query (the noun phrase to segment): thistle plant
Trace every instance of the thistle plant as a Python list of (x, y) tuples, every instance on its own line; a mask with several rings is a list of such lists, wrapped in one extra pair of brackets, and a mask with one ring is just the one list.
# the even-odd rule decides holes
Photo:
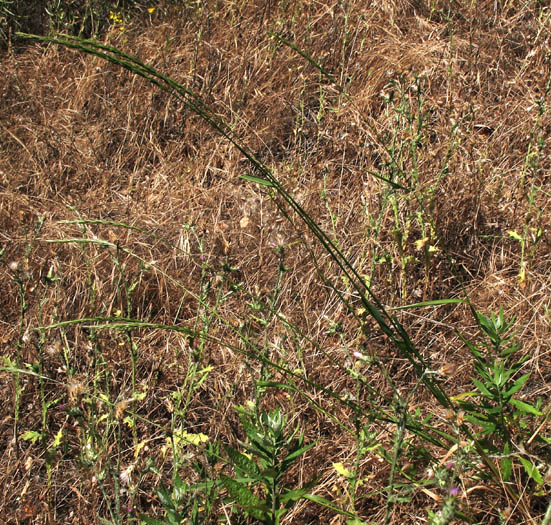
[(173, 482), (173, 486), (172, 490), (165, 487), (161, 487), (155, 492), (165, 511), (165, 516), (161, 518), (156, 518), (143, 515), (140, 516), (142, 522), (148, 525), (179, 525), (182, 523), (187, 523), (193, 525), (204, 523), (205, 514), (208, 513), (208, 506), (209, 498), (198, 498), (200, 487), (195, 487), (188, 484), (178, 475), (176, 475)]
[(502, 476), (506, 482), (512, 478), (514, 450), (520, 450), (519, 460), (527, 474), (539, 484), (541, 479), (538, 469), (530, 459), (522, 456), (524, 445), (512, 441), (514, 436), (517, 441), (528, 433), (530, 419), (543, 415), (537, 407), (514, 397), (524, 387), (531, 373), (517, 374), (528, 359), (528, 355), (518, 358), (517, 354), (521, 346), (514, 340), (514, 334), (510, 331), (515, 321), (514, 317), (509, 320), (505, 319), (504, 311), (500, 309), (499, 314), (488, 317), (476, 311), (476, 316), (481, 330), (487, 336), (488, 342), (475, 344), (462, 337), (474, 359), (473, 364), (476, 377), (471, 378), (476, 390), (457, 396), (461, 408), (465, 413), (465, 420), (477, 427), (475, 437), (479, 446), (489, 454), (500, 454)]
[[(467, 412), (466, 420), (480, 427), (479, 436), (498, 436), (506, 440), (511, 440), (511, 426), (517, 416), (527, 414), (539, 414), (535, 407), (512, 397), (520, 391), (531, 375), (526, 373), (515, 379), (514, 377), (528, 358), (528, 355), (517, 360), (515, 355), (521, 347), (509, 332), (516, 318), (506, 321), (502, 308), (498, 315), (492, 315), (488, 317), (478, 312), (476, 314), (480, 327), (489, 340), (488, 343), (475, 344), (462, 337), (474, 359), (473, 366), (477, 377), (472, 379), (476, 391), (465, 395), (466, 400), (461, 400), (460, 405)], [(473, 398), (479, 399), (476, 403)]]
[[(287, 417), (277, 408), (269, 412), (258, 412), (243, 408), (239, 408), (241, 420), (247, 437), (246, 442), (239, 442), (243, 452), (229, 446), (223, 447), (235, 472), (235, 477), (221, 475), (221, 484), (228, 492), (228, 499), (246, 514), (267, 525), (278, 525), (281, 519), (297, 501), (305, 497), (315, 482), (310, 482), (299, 489), (287, 489), (282, 483), (284, 476), (295, 462), (315, 444), (304, 445), (304, 435), (298, 433), (298, 427), (288, 435), (286, 429)], [(256, 490), (250, 489), (257, 486), (262, 495)]]

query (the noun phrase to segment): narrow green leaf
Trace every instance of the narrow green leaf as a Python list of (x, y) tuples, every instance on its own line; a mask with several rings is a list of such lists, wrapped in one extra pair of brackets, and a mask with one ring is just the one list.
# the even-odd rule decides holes
[(495, 396), (494, 396), (482, 382), (474, 378), (472, 379), (473, 383), (480, 392), (483, 395), (487, 398), (493, 400)]
[(318, 495), (308, 494), (304, 494), (304, 498), (330, 509), (342, 515), (352, 518), (356, 518), (356, 516), (350, 512), (340, 508), (335, 505), (330, 501)]
[(254, 455), (258, 457), (261, 461), (268, 462), (272, 459), (273, 455), (273, 450), (271, 450), (266, 446), (259, 442), (259, 438), (255, 439), (251, 434), (247, 434), (251, 443), (251, 444), (240, 442), (240, 444), (245, 450)]
[(510, 397), (520, 390), (525, 384), (526, 382), (529, 378), (531, 374), (530, 373), (526, 373), (516, 380), (515, 381), (512, 387), (506, 392), (506, 397)]
[(367, 173), (378, 179), (383, 181), (387, 183), (393, 187), (395, 189), (399, 189), (403, 190), (407, 192), (411, 192), (412, 190), (411, 189), (393, 181), (379, 174), (379, 173), (368, 170), (367, 169)]
[(262, 469), (261, 475), (263, 479), (269, 481), (270, 483), (272, 482), (279, 477), (279, 472), (275, 469), (270, 467), (263, 470)]
[(464, 303), (465, 301), (464, 299), (456, 298), (449, 299), (443, 299), (437, 300), (427, 301), (406, 305), (390, 308), (392, 310), (400, 310), (413, 308), (417, 308), (429, 306), (438, 306), (448, 304), (453, 304)]
[(170, 525), (180, 525), (181, 521), (182, 521), (182, 517), (178, 511), (173, 509), (168, 509), (166, 512), (168, 518), (170, 522)]
[(512, 477), (513, 467), (513, 463), (512, 459), (509, 455), (510, 451), (510, 447), (508, 443), (506, 443), (503, 452), (504, 457), (501, 460), (501, 464), (502, 476), (504, 481), (510, 481)]
[(148, 525), (164, 525), (165, 522), (142, 514), (140, 516), (140, 520), (144, 522)]
[(531, 414), (536, 416), (540, 416), (543, 414), (532, 405), (516, 399), (509, 399), (509, 403), (523, 413), (527, 414)]
[(62, 438), (63, 436), (63, 432), (62, 428), (60, 428), (56, 435), (52, 444), (52, 448), (57, 448), (61, 443)]
[(173, 508), (174, 508), (174, 504), (172, 500), (172, 496), (171, 495), (165, 487), (161, 487), (161, 488), (157, 490), (157, 495), (163, 506), (167, 510)]
[(288, 491), (280, 497), (280, 501), (283, 505), (288, 502), (294, 503), (299, 500), (303, 498), (308, 491), (305, 487), (300, 489), (296, 489)]
[(313, 447), (314, 447), (316, 443), (311, 443), (295, 451), (290, 454), (285, 458), (285, 462), (294, 461), (296, 458), (300, 456)]
[(186, 493), (188, 488), (179, 475), (177, 475), (174, 481), (173, 496), (175, 502), (178, 505), (184, 502)]
[(510, 457), (506, 457), (501, 460), (501, 464), (502, 474), (503, 480), (507, 482), (511, 480), (512, 476), (513, 466), (513, 462), (511, 458)]
[(536, 466), (528, 459), (522, 457), (518, 457), (529, 477), (533, 479), (538, 485), (543, 486), (544, 482), (540, 472)]
[(231, 463), (235, 469), (244, 473), (254, 479), (258, 479), (260, 471), (256, 463), (255, 462), (231, 447), (225, 445), (224, 448), (231, 461)]
[(254, 176), (249, 174), (244, 174), (246, 175), (240, 175), (240, 178), (247, 181), (256, 183), (266, 187), (275, 187), (274, 183), (266, 179), (259, 177)]
[(221, 479), (222, 485), (228, 492), (230, 496), (236, 503), (245, 508), (250, 508), (259, 506), (261, 502), (246, 486), (241, 484), (237, 481), (222, 474)]
[(494, 432), (496, 428), (495, 424), (492, 423), (471, 415), (468, 415), (464, 417), (470, 423), (478, 425), (482, 428), (482, 433), (487, 434)]
[(507, 233), (510, 237), (520, 242), (524, 241), (523, 240), (523, 238), (516, 232), (512, 230), (509, 230)]
[(332, 84), (343, 93), (345, 93), (345, 90), (337, 81), (318, 61), (314, 60), (312, 56), (307, 53), (291, 42), (287, 40), (279, 34), (274, 32), (270, 32), (270, 36), (271, 36), (295, 51), (308, 61), (312, 65), (318, 69), (325, 77), (329, 79)]
[(221, 477), (221, 484), (228, 492), (231, 499), (248, 513), (259, 521), (263, 522), (267, 515), (271, 510), (265, 503), (260, 500), (244, 485), (235, 480), (223, 475)]

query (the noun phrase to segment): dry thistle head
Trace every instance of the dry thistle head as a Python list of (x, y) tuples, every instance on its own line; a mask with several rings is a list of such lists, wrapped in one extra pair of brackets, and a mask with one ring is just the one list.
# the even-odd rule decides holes
[(458, 368), (457, 364), (447, 362), (449, 363), (445, 363), (438, 369), (437, 373), (442, 376), (446, 378), (447, 378), (454, 375)]
[(79, 398), (79, 397), (83, 395), (85, 391), (85, 385), (80, 381), (74, 379), (68, 383), (66, 387), (67, 389), (68, 398), (70, 403), (75, 403)]
[(47, 354), (51, 357), (55, 357), (56, 355), (60, 354), (62, 350), (62, 346), (61, 342), (57, 340), (53, 343), (49, 345), (48, 346), (46, 350)]
[(119, 420), (123, 418), (124, 414), (132, 402), (135, 401), (135, 398), (130, 398), (119, 401), (115, 406), (114, 412), (115, 418)]

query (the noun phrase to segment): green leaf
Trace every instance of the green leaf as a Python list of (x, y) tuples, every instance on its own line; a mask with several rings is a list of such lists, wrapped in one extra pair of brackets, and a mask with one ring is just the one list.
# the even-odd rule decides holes
[(399, 306), (397, 307), (389, 308), (392, 310), (398, 310), (431, 306), (437, 306), (441, 305), (450, 304), (464, 303), (465, 301), (464, 299), (456, 298), (452, 298), (448, 299), (444, 299), (428, 301)]
[(254, 479), (259, 479), (260, 470), (255, 462), (231, 447), (225, 445), (224, 448), (231, 461), (231, 462), (235, 469), (244, 473)]
[(256, 183), (266, 187), (275, 187), (274, 183), (266, 179), (254, 176), (249, 174), (244, 174), (246, 175), (240, 175), (240, 178), (247, 181)]
[(496, 429), (496, 425), (488, 421), (483, 420), (477, 417), (475, 417), (471, 415), (468, 415), (464, 418), (469, 422), (478, 425), (482, 428), (482, 433), (485, 434), (493, 433)]
[(515, 373), (514, 369), (505, 370), (503, 363), (499, 365), (495, 364), (494, 366), (494, 370), (495, 384), (502, 388), (505, 384), (506, 385), (511, 376)]
[(180, 525), (182, 521), (185, 516), (176, 510), (168, 509), (167, 512), (167, 516), (171, 525)]
[(531, 414), (536, 416), (540, 416), (543, 414), (532, 405), (516, 399), (509, 399), (509, 403), (523, 413), (527, 414)]
[(356, 519), (356, 516), (350, 512), (347, 511), (336, 506), (330, 501), (320, 496), (311, 494), (304, 494), (304, 498), (321, 505), (334, 511), (342, 515), (352, 518)]
[(481, 353), (473, 343), (472, 343), (467, 339), (460, 333), (458, 333), (459, 337), (468, 348), (471, 353), (478, 359), (483, 359), (483, 357)]
[(279, 474), (277, 470), (273, 468), (265, 468), (261, 473), (262, 478), (267, 481), (271, 484), (274, 480), (278, 478)]
[(162, 504), (165, 509), (170, 509), (174, 508), (174, 504), (172, 500), (172, 496), (168, 490), (164, 487), (162, 487), (157, 490), (157, 495)]
[(34, 431), (30, 431), (30, 430), (25, 432), (19, 437), (22, 439), (26, 441), (30, 441), (34, 444), (40, 439), (42, 438), (42, 434), (40, 432)]
[(510, 230), (507, 233), (510, 237), (522, 243), (523, 239), (517, 232)]
[(144, 522), (148, 525), (164, 525), (165, 522), (142, 514), (140, 516), (140, 520)]
[(328, 71), (323, 67), (319, 61), (314, 60), (314, 58), (291, 42), (282, 37), (279, 33), (269, 32), (269, 35), (277, 40), (282, 43), (286, 45), (295, 51), (304, 58), (312, 65), (318, 69), (326, 78), (330, 80), (334, 85), (341, 93), (346, 95), (346, 91)]
[(280, 498), (281, 503), (286, 503), (285, 508), (290, 509), (294, 503), (303, 498), (307, 495), (308, 491), (312, 489), (318, 483), (318, 478), (314, 478), (305, 484), (299, 489), (291, 490), (286, 491)]
[(207, 378), (209, 374), (213, 369), (213, 366), (208, 366), (198, 371), (197, 375), (201, 376), (199, 378), (195, 383), (193, 387), (193, 391), (201, 387), (204, 382)]
[(52, 444), (52, 446), (54, 449), (58, 447), (61, 443), (61, 442), (63, 435), (62, 428), (60, 428), (56, 435)]
[(477, 313), (477, 317), (480, 324), (482, 328), (490, 338), (493, 342), (497, 342), (498, 337), (494, 320), (480, 313)]
[[(299, 500), (303, 498), (307, 493), (309, 489), (305, 488), (290, 490), (288, 491), (280, 497), (280, 501), (282, 504), (289, 503), (294, 503)], [(285, 507), (290, 508), (290, 505)]]
[(493, 400), (495, 397), (482, 382), (478, 380), (473, 378), (472, 380), (477, 389), (487, 398)]
[(240, 506), (244, 508), (250, 514), (261, 521), (266, 512), (270, 512), (267, 506), (260, 500), (244, 485), (235, 480), (223, 475), (221, 477), (221, 484), (228, 492), (232, 500)]
[(178, 504), (182, 504), (185, 500), (185, 496), (188, 488), (186, 484), (184, 483), (179, 475), (177, 475), (174, 481), (173, 496), (174, 501)]
[(526, 472), (535, 482), (541, 486), (543, 486), (544, 482), (542, 477), (537, 467), (528, 459), (522, 457), (518, 457), (523, 466)]
[(286, 457), (284, 461), (286, 464), (290, 462), (294, 462), (294, 460), (298, 457), (302, 455), (307, 451), (315, 446), (316, 443), (311, 443), (293, 452)]
[(510, 451), (509, 443), (506, 443), (503, 452), (504, 457), (500, 460), (503, 480), (507, 482), (511, 480), (512, 476), (513, 467), (513, 463), (512, 459), (509, 455)]
[(239, 442), (242, 447), (248, 452), (254, 455), (262, 462), (269, 463), (273, 458), (273, 450), (271, 450), (271, 447), (266, 446), (266, 447), (261, 444), (258, 439), (254, 439), (251, 434), (248, 434), (249, 439), (252, 443), (250, 444)]
[(242, 507), (255, 507), (260, 505), (261, 501), (244, 485), (235, 480), (224, 475), (221, 475), (221, 482), (223, 486), (228, 492), (231, 498)]
[(523, 375), (515, 381), (512, 387), (506, 392), (506, 397), (510, 397), (520, 390), (525, 384), (526, 382), (529, 378), (531, 374), (529, 373), (528, 373)]
[(387, 183), (396, 189), (401, 189), (406, 191), (410, 193), (411, 189), (401, 185), (379, 174), (379, 173), (367, 170), (367, 173), (373, 176), (378, 179), (383, 181)]
[(463, 392), (456, 395), (450, 396), (450, 400), (455, 401), (453, 402), (458, 402), (462, 403), (466, 399), (467, 399), (478, 396), (478, 392), (474, 391), (471, 391), (467, 392)]

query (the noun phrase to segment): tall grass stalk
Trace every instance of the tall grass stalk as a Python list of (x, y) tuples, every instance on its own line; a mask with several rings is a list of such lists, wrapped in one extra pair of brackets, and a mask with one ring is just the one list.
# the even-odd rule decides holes
[(264, 186), (273, 188), (277, 193), (301, 219), (318, 240), (356, 290), (365, 308), (378, 324), (381, 330), (408, 359), (414, 367), (418, 376), (443, 407), (450, 407), (450, 400), (436, 379), (425, 374), (427, 366), (421, 354), (415, 346), (406, 331), (395, 316), (391, 316), (380, 301), (361, 277), (351, 263), (312, 218), (279, 182), (268, 167), (254, 156), (238, 139), (231, 128), (217, 117), (195, 93), (174, 80), (141, 62), (138, 58), (129, 55), (116, 48), (93, 41), (64, 35), (59, 38), (54, 38), (18, 33), (22, 37), (57, 44), (97, 56), (122, 67), (146, 79), (164, 90), (172, 93), (183, 101), (187, 107), (207, 122), (211, 127), (228, 140), (249, 160), (257, 175), (243, 177)]

